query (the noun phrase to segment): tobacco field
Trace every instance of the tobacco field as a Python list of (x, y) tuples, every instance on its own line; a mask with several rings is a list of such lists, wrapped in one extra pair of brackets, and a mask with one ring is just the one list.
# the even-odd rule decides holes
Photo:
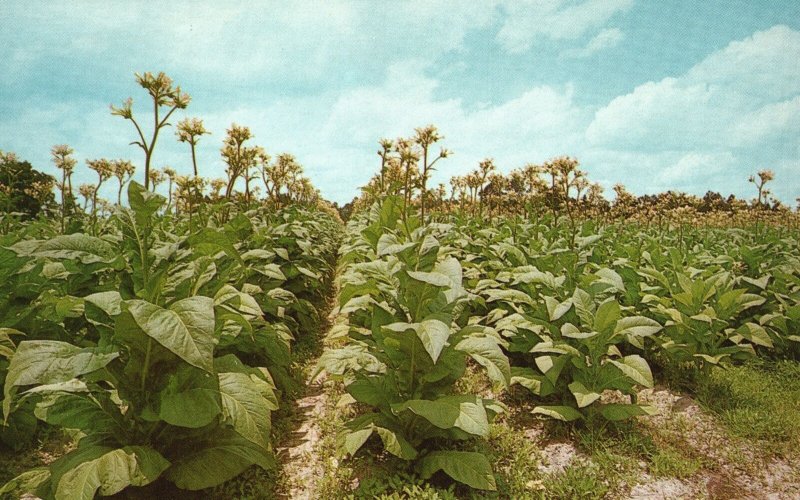
[[(7, 498), (88, 499), (103, 496), (126, 498), (793, 498), (800, 496), (800, 223), (796, 212), (767, 197), (772, 171), (751, 177), (759, 198), (747, 201), (710, 193), (704, 198), (672, 192), (636, 198), (619, 184), (609, 202), (573, 158), (564, 157), (501, 174), (490, 159), (451, 181), (452, 192), (427, 186), (433, 172), (452, 152), (431, 150), (443, 138), (433, 126), (419, 128), (411, 138), (380, 141), (380, 169), (353, 202), (341, 207), (323, 200), (292, 155), (271, 156), (250, 143), (249, 129), (233, 124), (222, 144), (227, 179), (209, 179), (149, 166), (157, 136), (172, 112), (184, 109), (190, 100), (165, 75), (145, 73), (136, 80), (152, 96), (157, 114), (151, 140), (137, 124), (130, 99), (111, 113), (133, 123), (146, 160), (144, 184), (135, 180), (132, 162), (102, 159), (86, 161), (98, 178), (96, 185), (81, 185), (82, 207), (73, 194), (71, 176), (77, 163), (67, 145), (53, 147), (54, 176), (34, 190), (14, 184), (25, 165), (11, 154), (2, 154), (3, 179), (0, 245), (0, 384), (3, 388), (0, 433), (0, 495)], [(177, 139), (194, 147), (204, 131), (201, 121), (183, 121)], [(116, 203), (99, 197), (102, 182), (116, 178)]]

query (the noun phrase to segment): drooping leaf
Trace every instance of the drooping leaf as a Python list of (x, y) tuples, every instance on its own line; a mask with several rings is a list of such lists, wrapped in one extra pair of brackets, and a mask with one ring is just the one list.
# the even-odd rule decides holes
[(569, 384), (569, 389), (575, 398), (578, 408), (582, 408), (588, 406), (599, 399), (601, 395), (599, 393), (589, 390), (582, 383), (575, 381)]
[(737, 333), (754, 344), (770, 348), (775, 347), (769, 335), (763, 327), (753, 322), (747, 322), (736, 330)]
[(222, 411), (220, 389), (216, 377), (193, 366), (187, 365), (180, 365), (170, 379), (168, 384), (160, 394), (159, 418), (172, 425), (189, 428), (201, 428), (213, 422)]
[(653, 379), (651, 370), (646, 360), (638, 355), (631, 355), (623, 357), (620, 361), (611, 359), (607, 361), (612, 364), (622, 371), (625, 375), (639, 385), (650, 388), (653, 388)]
[(511, 371), (510, 365), (508, 359), (499, 346), (496, 340), (489, 337), (467, 337), (456, 345), (455, 349), (466, 353), (485, 368), (490, 379), (501, 388), (506, 388), (510, 385)]
[(583, 418), (579, 411), (572, 407), (566, 406), (536, 406), (532, 412), (535, 414), (540, 414), (559, 420), (568, 422)]
[(44, 340), (21, 342), (11, 360), (6, 378), (5, 385), (3, 407), (6, 418), (11, 406), (11, 400), (12, 394), (16, 387), (64, 382), (100, 369), (119, 356), (118, 352), (103, 352), (97, 349), (88, 348), (82, 349), (65, 342)]
[(614, 332), (615, 334), (626, 335), (630, 335), (640, 337), (644, 337), (653, 335), (661, 330), (662, 326), (657, 321), (641, 316), (633, 316), (629, 317), (625, 317), (618, 320)]
[(61, 476), (55, 489), (56, 498), (90, 500), (94, 498), (96, 493), (105, 496), (116, 494), (129, 486), (143, 486), (149, 484), (159, 477), (161, 473), (169, 467), (169, 462), (154, 449), (141, 446), (131, 446), (118, 449), (110, 449), (98, 458), (81, 463), (66, 472)]
[(408, 410), (424, 418), (440, 429), (458, 428), (470, 434), (484, 437), (488, 435), (489, 427), (487, 414), (480, 398), (473, 396), (445, 396), (435, 400), (412, 400), (392, 405), (393, 412), (398, 413)]
[(111, 244), (99, 238), (80, 233), (65, 235), (60, 235), (45, 241), (38, 245), (33, 253), (34, 256), (63, 260), (77, 260), (84, 264), (91, 264), (101, 262), (108, 262), (116, 258), (117, 253)]
[(357, 452), (369, 438), (373, 434), (374, 428), (370, 423), (367, 428), (350, 431), (349, 430), (344, 432), (342, 447), (345, 453), (352, 457), (357, 453)]
[(489, 460), (481, 453), (460, 451), (435, 451), (426, 455), (419, 464), (420, 476), (424, 479), (430, 478), (435, 472), (441, 470), (453, 479), (476, 489), (491, 491), (497, 491), (496, 483)]
[(25, 472), (15, 477), (0, 488), (0, 498), (25, 498), (26, 495), (32, 495), (43, 485), (50, 479), (51, 474), (49, 469), (45, 467), (38, 467)]
[(621, 315), (621, 311), (619, 303), (613, 300), (602, 303), (597, 309), (594, 320), (594, 329), (597, 331), (602, 333), (614, 326)]
[(382, 441), (385, 449), (390, 453), (404, 460), (413, 460), (417, 455), (417, 450), (400, 434), (386, 428), (377, 426), (374, 431), (378, 434)]
[(219, 373), (219, 387), (222, 399), (223, 413), (225, 420), (230, 422), (236, 432), (246, 439), (264, 448), (269, 448), (270, 416), (271, 411), (277, 409), (265, 396), (264, 392), (272, 392), (272, 388), (264, 381), (255, 377), (240, 373)]
[(193, 450), (182, 453), (173, 461), (173, 465), (164, 473), (165, 477), (180, 488), (190, 490), (199, 490), (218, 485), (238, 475), (250, 466), (255, 464), (266, 470), (274, 467), (274, 458), (263, 448), (245, 439), (234, 432), (222, 433), (210, 440), (202, 443)]

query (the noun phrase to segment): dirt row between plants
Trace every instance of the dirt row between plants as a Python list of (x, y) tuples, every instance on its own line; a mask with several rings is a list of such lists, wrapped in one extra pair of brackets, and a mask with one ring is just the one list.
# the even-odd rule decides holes
[(295, 499), (309, 499), (316, 498), (314, 493), (317, 481), (323, 472), (323, 467), (317, 459), (318, 454), (314, 452), (322, 437), (319, 422), (323, 415), (327, 402), (327, 395), (323, 389), (321, 382), (308, 383), (304, 396), (296, 401), (296, 411), (292, 424), (293, 431), (282, 441), (276, 451), (281, 464), (285, 491), (281, 492), (281, 497)]
[(304, 500), (317, 499), (316, 490), (318, 482), (325, 472), (324, 464), (321, 463), (319, 450), (324, 434), (321, 423), (325, 417), (326, 410), (329, 404), (330, 396), (324, 386), (324, 375), (315, 379), (314, 369), (321, 354), (325, 339), (333, 326), (338, 313), (338, 288), (334, 285), (328, 304), (324, 326), (319, 333), (317, 340), (319, 348), (314, 356), (304, 360), (306, 376), (300, 397), (294, 400), (290, 420), (287, 424), (290, 431), (283, 434), (275, 449), (280, 469), (279, 473), (280, 483), (277, 493), (278, 498), (284, 498)]

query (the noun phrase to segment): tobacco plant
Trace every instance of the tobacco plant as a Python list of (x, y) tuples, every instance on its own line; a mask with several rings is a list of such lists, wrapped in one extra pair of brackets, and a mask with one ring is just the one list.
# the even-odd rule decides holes
[[(132, 182), (128, 192), (131, 208), (117, 213), (123, 227), (122, 256), (126, 270), (117, 291), (98, 292), (79, 299), (73, 307), (96, 328), (97, 339), (86, 346), (58, 340), (27, 340), (20, 342), (12, 356), (5, 382), (3, 409), (6, 419), (28, 401), (33, 401), (35, 417), (51, 425), (79, 431), (77, 448), (44, 468), (28, 472), (7, 484), (4, 491), (33, 492), (44, 498), (93, 498), (95, 494), (111, 495), (131, 486), (146, 486), (161, 476), (183, 489), (203, 489), (230, 479), (251, 465), (271, 468), (269, 413), (277, 408), (275, 387), (267, 369), (248, 367), (233, 354), (214, 356), (228, 320), (242, 324), (260, 312), (251, 300), (224, 287), (215, 297), (199, 295), (193, 286), (184, 294), (164, 294), (176, 246), (158, 239), (154, 216), (165, 200)], [(47, 242), (38, 245), (36, 253), (49, 246)], [(91, 255), (91, 248), (79, 250)]]
[(343, 246), (341, 260), (345, 265), (341, 275), (340, 313), (348, 318), (343, 327), (347, 340), (343, 347), (329, 350), (321, 356), (320, 365), (329, 375), (344, 381), (346, 390), (353, 402), (363, 403), (368, 410), (348, 422), (339, 437), (342, 452), (353, 456), (373, 435), (378, 437), (386, 451), (404, 460), (414, 461), (421, 476), (427, 478), (440, 469), (454, 479), (478, 489), (494, 490), (496, 486), (489, 461), (480, 453), (454, 450), (446, 443), (488, 436), (489, 423), (502, 408), (500, 404), (477, 395), (455, 393), (454, 384), (465, 373), (467, 357), (471, 357), (486, 368), (490, 378), (500, 387), (506, 386), (510, 375), (508, 363), (500, 348), (501, 340), (489, 330), (456, 322), (468, 297), (462, 286), (462, 268), (455, 258), (439, 258), (440, 243), (422, 228), (410, 229), (415, 224), (410, 216), (405, 225), (400, 222), (399, 200), (390, 197), (374, 209), (368, 226), (351, 225), (352, 242)]

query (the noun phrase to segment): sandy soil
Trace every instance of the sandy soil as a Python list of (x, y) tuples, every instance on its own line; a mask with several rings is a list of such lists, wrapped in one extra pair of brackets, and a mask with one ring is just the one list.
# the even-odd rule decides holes
[(287, 479), (286, 483), (288, 488), (286, 494), (287, 498), (296, 499), (310, 499), (315, 498), (314, 492), (317, 479), (322, 476), (322, 465), (317, 460), (315, 450), (321, 439), (319, 423), (327, 403), (327, 395), (324, 391), (320, 381), (307, 385), (306, 395), (296, 401), (296, 412), (292, 424), (293, 431), (289, 435), (276, 450), (283, 467), (282, 473)]
[(700, 472), (682, 481), (672, 479), (650, 480), (646, 477), (631, 492), (630, 498), (688, 498), (705, 497), (714, 499), (753, 498), (800, 499), (800, 457), (796, 455), (788, 457), (776, 457), (755, 443), (733, 437), (710, 415), (703, 411), (691, 397), (674, 393), (665, 388), (645, 389), (639, 393), (639, 402), (656, 406), (660, 413), (638, 420), (654, 438), (678, 446), (686, 454), (700, 459), (704, 465)]

